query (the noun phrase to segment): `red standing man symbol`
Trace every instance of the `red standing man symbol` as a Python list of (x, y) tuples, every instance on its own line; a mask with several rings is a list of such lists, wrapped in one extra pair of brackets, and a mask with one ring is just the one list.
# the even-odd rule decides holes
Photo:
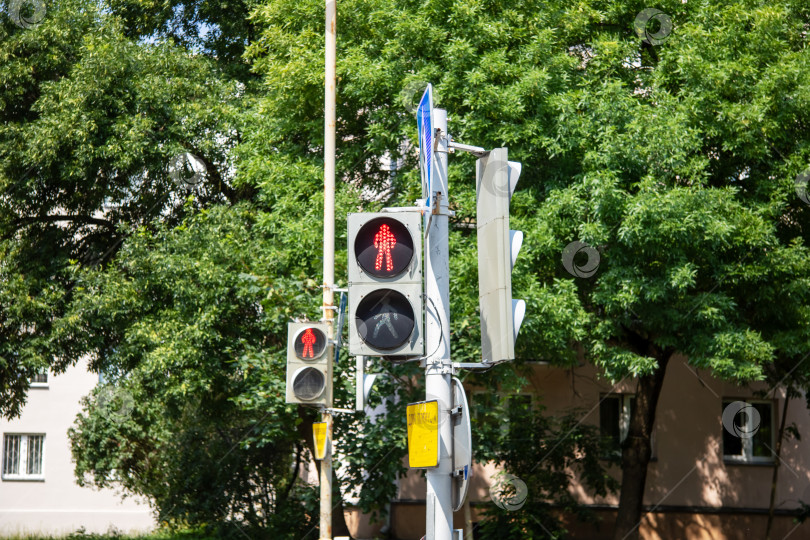
[(375, 270), (381, 270), (384, 259), (386, 261), (386, 271), (393, 271), (393, 261), (391, 252), (396, 244), (396, 239), (394, 235), (387, 224), (382, 224), (374, 239), (374, 247), (378, 250), (375, 265)]
[(308, 357), (307, 353), (309, 352), (309, 357), (314, 359), (314, 352), (313, 345), (316, 341), (316, 337), (313, 333), (311, 328), (307, 328), (301, 339), (304, 346), (302, 357), (307, 358)]

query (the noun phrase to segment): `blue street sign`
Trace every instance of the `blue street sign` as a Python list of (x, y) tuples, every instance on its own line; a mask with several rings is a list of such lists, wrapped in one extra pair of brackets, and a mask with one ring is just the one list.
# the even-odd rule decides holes
[(422, 193), (428, 207), (430, 207), (432, 194), (431, 190), (433, 162), (434, 155), (433, 148), (433, 137), (432, 114), (433, 110), (432, 89), (432, 85), (428, 84), (417, 109), (417, 121), (419, 137), (420, 161), (422, 184)]

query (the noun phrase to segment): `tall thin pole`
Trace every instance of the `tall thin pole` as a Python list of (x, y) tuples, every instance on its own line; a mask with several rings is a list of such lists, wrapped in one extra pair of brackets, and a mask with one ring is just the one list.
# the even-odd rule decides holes
[[(334, 316), (333, 288), (334, 284), (335, 232), (335, 172), (336, 108), (336, 0), (326, 0), (325, 11), (325, 95), (324, 170), (324, 220), (323, 249), (323, 297), (324, 319), (331, 323)], [(328, 409), (322, 412), (322, 421), (327, 423), (327, 450), (320, 468), (320, 540), (332, 540), (332, 534), (332, 414)], [(334, 357), (333, 343), (334, 337), (333, 327), (330, 323), (328, 335), (330, 345), (327, 354), (330, 359)]]
[(441, 109), (434, 109), (433, 125), (440, 133), (436, 150), (436, 167), (431, 188), (434, 210), (425, 217), (425, 223), (429, 225), (424, 255), (425, 267), (425, 290), (427, 302), (426, 339), (426, 399), (439, 401), (439, 467), (427, 470), (426, 516), (427, 540), (451, 540), (453, 527), (452, 496), (452, 424), (449, 411), (452, 406), (451, 385), (452, 367), (450, 353), (448, 202), (448, 187), (447, 164), (448, 160), (447, 113)]

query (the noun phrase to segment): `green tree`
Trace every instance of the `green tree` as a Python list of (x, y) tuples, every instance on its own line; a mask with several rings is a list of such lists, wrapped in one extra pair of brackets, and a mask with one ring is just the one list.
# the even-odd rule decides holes
[[(75, 294), (74, 267), (88, 268), (108, 263), (134, 228), (150, 222), (156, 215), (176, 224), (188, 210), (224, 201), (235, 202), (245, 195), (230, 187), (228, 152), (235, 142), (233, 103), (240, 91), (236, 83), (220, 77), (212, 62), (161, 42), (151, 44), (135, 43), (123, 36), (120, 21), (90, 1), (72, 0), (50, 7), (40, 26), (19, 29), (5, 16), (0, 23), (0, 103), (0, 206), (1, 296), (0, 415), (18, 415), (32, 374), (50, 367), (57, 373), (85, 353), (100, 336), (67, 336), (62, 330), (64, 311)], [(203, 160), (208, 171), (191, 207), (184, 206), (186, 191), (171, 180), (168, 170), (173, 157), (188, 152)]]
[[(438, 105), (450, 111), (450, 128), (457, 140), (487, 147), (506, 146), (525, 169), (512, 205), (515, 228), (529, 232), (514, 278), (515, 296), (527, 299), (529, 315), (518, 340), (518, 357), (570, 365), (579, 350), (611, 380), (638, 378), (637, 399), (622, 457), (622, 484), (616, 538), (637, 538), (657, 399), (672, 355), (683, 352), (692, 364), (733, 382), (764, 378), (772, 360), (788, 363), (808, 345), (800, 317), (766, 318), (769, 289), (791, 314), (806, 312), (806, 299), (789, 291), (803, 282), (808, 208), (795, 196), (794, 179), (810, 162), (807, 51), (804, 32), (810, 13), (802, 0), (685, 3), (669, 0), (658, 6), (674, 21), (674, 31), (659, 45), (644, 44), (632, 26), (645, 4), (635, 1), (483, 1), (462, 3), (348, 0), (340, 4), (338, 66), (339, 231), (345, 230), (344, 212), (412, 202), (420, 195), (415, 150), (416, 130), (410, 109), (427, 81), (434, 83)], [(271, 398), (281, 387), (281, 364), (260, 370), (271, 397), (250, 398), (235, 381), (238, 371), (204, 375), (232, 358), (281, 358), (284, 323), (294, 316), (318, 317), (316, 292), (301, 285), (319, 274), (322, 144), (322, 4), (312, 0), (236, 4), (238, 13), (253, 8), (249, 21), (230, 20), (211, 3), (117, 3), (111, 13), (74, 0), (52, 11), (40, 27), (24, 30), (3, 22), (0, 146), (3, 270), (2, 413), (17, 413), (25, 391), (25, 377), (58, 358), (56, 368), (90, 351), (98, 368), (120, 370), (120, 383), (153, 400), (144, 411), (177, 398), (173, 385), (156, 394), (136, 370), (190, 358), (208, 358), (214, 344), (231, 343), (231, 357), (217, 350), (208, 363), (183, 370), (201, 390), (222, 387), (222, 399), (198, 433), (205, 433), (230, 411), (249, 427), (259, 411), (274, 411), (288, 431), (305, 414)], [(244, 280), (234, 279), (235, 266), (220, 265), (222, 289), (211, 278), (199, 300), (164, 291), (169, 280), (189, 278), (150, 267), (138, 277), (148, 295), (134, 295), (126, 308), (97, 302), (128, 290), (134, 268), (149, 257), (134, 249), (128, 259), (115, 258), (138, 230), (167, 256), (186, 241), (217, 250), (218, 235), (185, 232), (192, 223), (230, 223), (214, 205), (233, 206), (252, 232), (232, 254), (247, 261)], [(450, 169), (451, 195), (457, 213), (451, 233), (454, 358), (473, 361), (478, 353), (475, 244), (469, 225), (474, 219), (473, 159), (454, 156)], [(381, 508), (393, 492), (389, 480), (401, 470), (403, 417), (390, 415), (391, 439), (374, 441), (369, 460), (352, 459), (352, 479), (374, 470), (361, 498), (366, 509)], [(201, 156), (209, 170), (205, 184), (188, 203), (172, 189), (166, 168), (169, 158), (184, 150)], [(218, 317), (220, 297), (247, 308), (262, 299), (262, 312), (228, 313), (233, 327), (205, 326), (197, 342), (169, 329), (193, 326), (193, 307)], [(573, 278), (560, 263), (562, 252), (575, 239), (599, 249), (600, 269), (592, 278)], [(343, 454), (356, 456), (356, 443), (383, 430), (346, 421)], [(517, 373), (502, 367), (473, 380), (513, 386)], [(159, 436), (181, 428), (178, 412), (170, 423), (139, 423)], [(407, 396), (407, 367), (396, 367), (392, 381)], [(178, 345), (166, 350), (153, 332)], [(160, 215), (167, 228), (155, 226), (150, 217)], [(262, 343), (253, 327), (273, 337)], [(300, 453), (287, 443), (285, 457)], [(270, 483), (283, 490), (285, 476)], [(246, 290), (250, 300), (229, 296)], [(400, 160), (394, 176), (388, 160)], [(207, 249), (191, 250), (205, 261)], [(100, 255), (106, 270), (93, 269)], [(201, 285), (182, 280), (190, 292)], [(267, 445), (281, 436), (269, 431)]]
[[(256, 235), (233, 246), (227, 234), (243, 237), (252, 213), (234, 206), (253, 197), (252, 190), (233, 187), (233, 148), (239, 138), (237, 103), (243, 103), (247, 85), (225, 74), (215, 56), (194, 54), (162, 38), (134, 41), (122, 19), (96, 3), (76, 0), (50, 7), (40, 26), (22, 29), (3, 18), (0, 35), (2, 116), (0, 155), (2, 280), (0, 286), (3, 341), (0, 365), (0, 414), (18, 415), (32, 374), (49, 367), (57, 373), (83, 356), (112, 382), (96, 391), (72, 434), (79, 478), (103, 486), (117, 481), (130, 492), (150, 496), (160, 518), (173, 523), (208, 523), (240, 519), (246, 527), (271, 529), (282, 522), (284, 534), (296, 535), (285, 516), (310, 512), (313, 499), (307, 488), (294, 480), (308, 455), (295, 428), (298, 417), (285, 407), (269, 418), (250, 401), (258, 371), (272, 371), (274, 388), (283, 387), (283, 368), (273, 367), (263, 347), (278, 351), (265, 325), (299, 314), (286, 306), (265, 320), (259, 301), (267, 291), (238, 276), (250, 270), (243, 262), (255, 249)], [(199, 184), (187, 187), (172, 171), (175, 156), (193, 153), (207, 169)], [(280, 289), (300, 292), (307, 280), (291, 278)], [(123, 396), (135, 405), (123, 418), (116, 402)], [(285, 277), (294, 272), (265, 265)], [(233, 297), (250, 289), (249, 299)], [(221, 259), (228, 249), (227, 266)]]
[[(761, 320), (750, 315), (760, 286), (788, 287), (797, 274), (779, 264), (786, 259), (807, 259), (803, 227), (808, 212), (795, 197), (793, 179), (808, 163), (807, 58), (803, 30), (808, 20), (807, 6), (798, 1), (709, 3), (665, 2), (659, 7), (673, 18), (675, 29), (663, 43), (652, 46), (635, 33), (633, 22), (645, 5), (638, 2), (479, 2), (458, 4), (391, 2), (349, 2), (341, 4), (338, 50), (340, 171), (347, 183), (380, 193), (387, 187), (393, 201), (408, 204), (418, 195), (414, 159), (415, 126), (404, 105), (413, 101), (414, 82), (433, 81), (439, 105), (449, 110), (451, 131), (458, 140), (487, 147), (510, 146), (510, 156), (524, 163), (524, 174), (512, 204), (515, 227), (529, 232), (514, 281), (515, 296), (527, 298), (529, 316), (519, 339), (519, 355), (567, 364), (579, 348), (613, 381), (634, 377), (638, 379), (637, 400), (622, 454), (622, 484), (616, 538), (637, 538), (656, 407), (668, 364), (675, 353), (685, 354), (693, 366), (710, 369), (716, 377), (739, 382), (762, 379), (779, 346)], [(268, 85), (265, 153), (297, 153), (317, 162), (320, 150), (319, 6), (314, 2), (273, 2), (258, 7), (255, 17), (263, 36), (248, 49)], [(468, 287), (475, 274), (474, 243), (466, 226), (473, 218), (472, 160), (460, 157), (451, 167), (451, 194), (458, 212), (451, 242), (453, 249), (454, 348), (458, 358), (475, 357), (475, 300)], [(598, 274), (589, 279), (574, 279), (560, 264), (561, 254), (573, 240), (597, 247), (601, 262)], [(404, 157), (407, 171), (387, 185), (380, 156)], [(801, 307), (803, 298), (789, 299)]]
[(286, 319), (310, 306), (309, 297), (317, 291), (313, 283), (293, 276), (274, 278), (271, 284), (259, 285), (256, 274), (272, 266), (281, 254), (266, 247), (256, 229), (260, 227), (246, 207), (219, 207), (186, 218), (181, 227), (157, 226), (154, 233), (143, 228), (129, 238), (114, 261), (103, 270), (83, 273), (76, 287), (81, 289), (68, 315), (81, 323), (70, 329), (78, 334), (117, 337), (113, 340), (98, 340), (95, 355), (119, 395), (128, 397), (133, 405), (130, 412), (115, 400), (104, 399), (106, 387), (99, 388), (70, 432), (79, 480), (99, 486), (120, 485), (129, 492), (149, 496), (160, 521), (171, 525), (222, 526), (221, 534), (236, 537), (247, 531), (252, 537), (301, 538), (313, 524), (300, 516), (315, 515), (314, 493), (297, 479), (310, 456), (295, 425), (300, 422), (295, 409), (284, 404), (284, 382)]
[[(502, 466), (505, 473), (495, 477), (490, 492), (499, 508), (485, 507), (485, 517), (478, 528), (483, 538), (490, 539), (511, 538), (564, 538), (567, 532), (560, 518), (561, 511), (574, 516), (579, 523), (597, 521), (594, 512), (582, 506), (568, 488), (577, 474), (581, 483), (594, 493), (603, 496), (616, 491), (617, 483), (607, 472), (601, 459), (610, 455), (609, 441), (599, 436), (598, 427), (581, 423), (581, 417), (585, 411), (572, 410), (555, 418), (543, 413), (543, 407), (526, 395), (494, 396), (490, 394), (478, 394), (474, 404), (475, 454), (478, 460), (495, 462)], [(538, 455), (544, 457), (542, 466), (538, 466)], [(608, 462), (617, 461), (611, 457)]]
[(158, 38), (168, 40), (186, 50), (203, 55), (216, 62), (221, 69), (231, 77), (248, 81), (251, 77), (248, 64), (243, 58), (245, 48), (254, 38), (254, 31), (249, 15), (251, 7), (255, 2), (238, 0), (225, 2), (206, 0), (187, 1), (183, 0), (158, 1), (108, 0), (106, 3), (111, 11), (122, 21), (125, 36), (137, 40)]

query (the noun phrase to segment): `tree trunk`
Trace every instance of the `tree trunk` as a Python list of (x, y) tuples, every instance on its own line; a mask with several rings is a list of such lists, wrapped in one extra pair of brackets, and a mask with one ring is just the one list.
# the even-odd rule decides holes
[(766, 540), (770, 540), (775, 508), (775, 499), (779, 467), (787, 413), (789, 401), (789, 395), (787, 389), (783, 406), (779, 429), (777, 434), (776, 447), (774, 450), (775, 456), (774, 468), (773, 468), (769, 507), (769, 513), (767, 523), (765, 536)]
[(667, 365), (672, 353), (658, 354), (658, 368), (653, 374), (639, 377), (635, 403), (631, 416), (628, 434), (622, 445), (622, 474), (620, 500), (614, 532), (614, 540), (637, 540), (639, 536), (639, 529), (642, 511), (648, 464), (651, 457), (651, 435), (654, 424), (657, 404), (661, 391)]

